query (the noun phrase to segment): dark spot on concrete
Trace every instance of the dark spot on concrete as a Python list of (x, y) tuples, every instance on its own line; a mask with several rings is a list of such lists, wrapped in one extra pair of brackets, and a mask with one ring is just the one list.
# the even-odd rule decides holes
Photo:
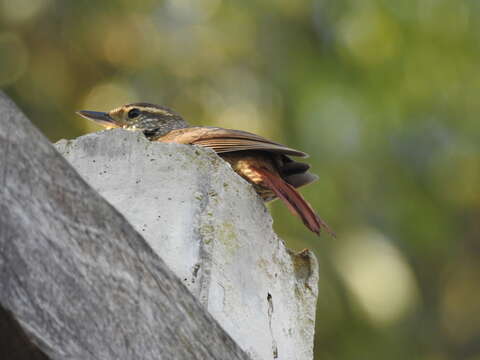
[(272, 324), (272, 316), (274, 311), (272, 295), (268, 292), (267, 295), (268, 308), (268, 312), (269, 326), (272, 339), (272, 349), (273, 357), (274, 359), (278, 358), (278, 347), (275, 340), (273, 335)]
[(198, 274), (198, 272), (200, 268), (200, 264), (198, 263), (196, 263), (193, 270), (193, 277), (196, 278)]

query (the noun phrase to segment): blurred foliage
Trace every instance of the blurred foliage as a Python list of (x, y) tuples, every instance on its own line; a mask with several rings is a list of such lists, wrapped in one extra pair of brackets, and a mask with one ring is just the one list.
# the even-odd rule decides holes
[(106, 110), (125, 103), (141, 100), (167, 105), (180, 112), (194, 124), (218, 125), (256, 132), (310, 153), (313, 170), (322, 176), (319, 182), (304, 189), (304, 194), (338, 233), (338, 239), (312, 236), (280, 203), (272, 206), (277, 230), (292, 248), (312, 247), (320, 261), (320, 283), (315, 350), (317, 359), (466, 359), (480, 359), (480, 190), (480, 131), (478, 94), (480, 87), (480, 5), (477, 1), (445, 0), (295, 0), (210, 0), (126, 1), (0, 0), (0, 85), (50, 139), (71, 138), (98, 129), (74, 114), (77, 109)]

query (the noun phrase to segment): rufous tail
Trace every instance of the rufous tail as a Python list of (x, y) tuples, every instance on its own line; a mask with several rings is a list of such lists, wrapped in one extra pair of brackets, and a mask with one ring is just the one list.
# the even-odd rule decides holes
[(336, 237), (335, 233), (330, 228), (315, 212), (310, 205), (293, 186), (284, 181), (280, 176), (269, 171), (270, 170), (255, 167), (251, 169), (255, 171), (262, 177), (262, 185), (272, 190), (287, 206), (293, 214), (299, 216), (307, 228), (319, 235), (322, 228), (332, 236)]

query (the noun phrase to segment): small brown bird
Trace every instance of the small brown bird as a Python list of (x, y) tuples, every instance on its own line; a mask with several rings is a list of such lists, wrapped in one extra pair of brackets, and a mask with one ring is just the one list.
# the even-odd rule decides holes
[(108, 128), (121, 128), (142, 131), (148, 139), (155, 141), (197, 145), (211, 148), (230, 164), (234, 171), (253, 185), (256, 191), (264, 201), (271, 201), (278, 197), (285, 203), (292, 213), (299, 216), (303, 222), (312, 232), (319, 234), (322, 228), (334, 235), (326, 223), (322, 221), (309, 204), (295, 189), (315, 181), (319, 178), (308, 171), (310, 165), (292, 160), (289, 156), (308, 157), (306, 153), (293, 149), (248, 132), (214, 127), (192, 127), (177, 113), (166, 107), (147, 103), (131, 103), (107, 112), (87, 111), (78, 111), (79, 115), (96, 122)]

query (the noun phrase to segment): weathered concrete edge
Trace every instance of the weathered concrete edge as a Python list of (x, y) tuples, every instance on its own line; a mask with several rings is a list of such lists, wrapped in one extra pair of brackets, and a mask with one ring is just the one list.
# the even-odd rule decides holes
[[(144, 209), (146, 213), (151, 213), (146, 208), (156, 208), (152, 211), (161, 215), (162, 203), (152, 204), (149, 200), (154, 197), (158, 201), (158, 193), (163, 204), (171, 194), (180, 202), (176, 206), (182, 207), (183, 186), (190, 188), (188, 192), (198, 194), (189, 200), (196, 210), (182, 215), (196, 220), (188, 227), (193, 229), (192, 247), (201, 246), (197, 265), (201, 265), (200, 276), (194, 275), (196, 285), (190, 289), (253, 358), (260, 358), (252, 342), (244, 340), (248, 335), (236, 330), (246, 325), (234, 311), (231, 317), (222, 313), (222, 306), (213, 298), (208, 295), (218, 294), (220, 298), (226, 294), (215, 293), (215, 284), (227, 285), (211, 269), (243, 260), (240, 253), (230, 260), (231, 252), (221, 254), (216, 251), (226, 244), (221, 230), (224, 223), (230, 224), (230, 218), (223, 216), (235, 199), (235, 188), (250, 205), (249, 209), (257, 213), (263, 220), (249, 228), (263, 231), (248, 239), (236, 238), (241, 243), (255, 241), (249, 245), (255, 247), (255, 242), (261, 247), (272, 242), (276, 244), (264, 254), (276, 263), (281, 258), (282, 268), (291, 273), (291, 282), (287, 279), (285, 285), (279, 288), (276, 280), (256, 293), (263, 300), (263, 290), (268, 291), (270, 298), (268, 302), (275, 312), (267, 313), (267, 306), (255, 318), (269, 318), (272, 347), (280, 359), (313, 359), (313, 344), (316, 294), (316, 283), (318, 268), (310, 262), (308, 251), (295, 256), (272, 230), (272, 218), (252, 186), (232, 171), (231, 167), (211, 150), (195, 146), (169, 143), (149, 142), (141, 132), (113, 129), (85, 135), (73, 140), (61, 140), (55, 146), (72, 163), (92, 186), (113, 203), (145, 237), (155, 251), (174, 269), (179, 270), (178, 264), (185, 262), (182, 256), (172, 263), (172, 257), (164, 252), (161, 244), (166, 239), (158, 236), (163, 230), (156, 225), (151, 226), (147, 219), (137, 216)], [(121, 198), (137, 191), (150, 194), (139, 202), (118, 201), (117, 192)], [(292, 353), (285, 352), (285, 331), (294, 329), (293, 334), (299, 334), (290, 347)], [(199, 188), (182, 182), (185, 165), (191, 168), (193, 183), (201, 187), (202, 193), (197, 192)], [(176, 274), (190, 286), (189, 272), (195, 269), (193, 262)], [(284, 294), (290, 293), (298, 301), (288, 302), (288, 296), (281, 295), (278, 303), (279, 289), (284, 289)], [(270, 343), (263, 340), (260, 351), (264, 356)], [(247, 208), (234, 206), (233, 216), (240, 214)], [(245, 270), (255, 276), (255, 266), (253, 262)], [(279, 311), (286, 304), (294, 305), (287, 311)], [(183, 244), (183, 238), (192, 236), (184, 233), (177, 241)], [(170, 187), (176, 178), (182, 185)], [(158, 224), (157, 216), (148, 219), (154, 224)], [(158, 183), (164, 184), (169, 190), (160, 190)], [(124, 169), (132, 169), (134, 176), (137, 181), (132, 181), (131, 172)], [(105, 183), (111, 183), (113, 192), (106, 187)], [(167, 172), (176, 174), (173, 180)], [(277, 250), (284, 255), (279, 259)], [(238, 304), (237, 310), (246, 304)], [(268, 303), (266, 291), (264, 302)], [(273, 269), (265, 271), (275, 274)], [(147, 223), (149, 231), (144, 232)], [(178, 236), (177, 230), (171, 229)], [(220, 302), (225, 306), (225, 299)]]
[[(205, 350), (213, 358), (248, 358), (221, 328), (210, 315), (206, 314), (202, 307), (148, 246), (138, 233), (129, 225), (121, 215), (102, 199), (80, 178), (76, 172), (56, 151), (42, 134), (36, 129), (31, 124), (9, 99), (0, 92), (0, 147), (4, 158), (0, 165), (0, 173), (3, 185), (0, 194), (0, 221), (2, 225), (0, 239), (2, 250), (9, 242), (22, 240), (14, 236), (23, 229), (13, 229), (8, 222), (14, 211), (22, 212), (21, 204), (15, 204), (10, 208), (2, 206), (11, 188), (18, 185), (19, 179), (9, 178), (12, 173), (18, 173), (14, 167), (18, 167), (21, 161), (22, 181), (33, 187), (37, 185), (31, 183), (40, 180), (38, 174), (43, 175), (54, 167), (65, 175), (65, 180), (75, 185), (80, 196), (79, 202), (87, 198), (91, 200), (92, 210), (102, 208), (100, 213), (107, 212), (114, 223), (118, 224), (118, 231), (112, 231), (112, 226), (104, 226), (101, 236), (106, 242), (113, 236), (116, 241), (126, 241), (128, 246), (138, 247), (139, 266), (144, 266), (162, 287), (159, 291), (175, 290), (175, 297), (165, 293), (161, 298), (169, 301), (168, 306), (173, 315), (178, 311), (191, 317), (194, 323), (173, 324), (175, 330), (191, 336), (193, 341), (204, 344), (198, 353), (200, 359)], [(0, 305), (11, 312), (30, 336), (33, 343), (52, 358), (60, 359), (65, 349), (56, 349), (46, 345), (37, 334), (28, 330), (29, 317), (25, 317), (24, 309), (19, 309), (17, 304), (9, 295), (10, 291), (6, 291), (1, 283), (3, 289), (0, 293)], [(12, 259), (2, 258), (0, 262), (1, 272), (6, 273), (4, 266), (12, 265)], [(184, 340), (180, 339), (176, 340), (175, 335), (170, 340), (178, 346), (184, 346)], [(11, 278), (12, 282), (6, 286), (23, 286)], [(21, 279), (33, 286), (33, 279)], [(78, 236), (75, 229), (69, 229)], [(34, 239), (24, 239), (29, 242)], [(57, 177), (57, 182), (62, 180)], [(76, 219), (71, 219), (73, 224)], [(162, 344), (167, 346), (173, 344)]]

